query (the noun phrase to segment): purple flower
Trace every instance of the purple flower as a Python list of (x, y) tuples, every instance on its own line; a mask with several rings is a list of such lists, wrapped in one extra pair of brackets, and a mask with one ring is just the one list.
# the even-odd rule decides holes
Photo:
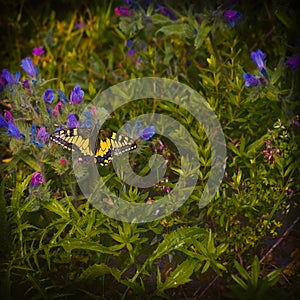
[(76, 30), (78, 30), (82, 28), (83, 28), (83, 23), (84, 22), (80, 21), (76, 23), (75, 26)]
[(2, 76), (6, 81), (9, 85), (13, 85), (14, 84), (14, 80), (12, 75), (11, 74), (7, 69), (3, 69), (2, 72)]
[(41, 173), (37, 172), (35, 172), (32, 177), (31, 179), (31, 183), (29, 184), (33, 187), (35, 187), (39, 186), (39, 185), (44, 183), (44, 180)]
[(37, 135), (37, 139), (40, 140), (45, 143), (48, 139), (50, 135), (49, 134), (48, 132), (47, 134), (46, 127), (44, 126), (42, 126), (38, 131)]
[(285, 62), (284, 61), (284, 65), (286, 65), (290, 67), (293, 71), (296, 71), (300, 64), (300, 54), (299, 54), (292, 56), (290, 59)]
[(6, 133), (7, 134), (9, 134), (14, 137), (18, 139), (25, 138), (25, 136), (23, 135), (15, 124), (11, 122), (8, 122), (8, 129)]
[(9, 122), (10, 122), (14, 123), (14, 119), (11, 113), (9, 113), (11, 112), (7, 110), (3, 110), (5, 119)]
[(265, 140), (265, 151), (264, 149), (263, 153), (267, 158), (267, 162), (273, 162), (274, 165), (276, 165), (276, 163), (275, 154), (278, 157), (280, 157), (280, 149), (274, 146), (272, 146), (272, 144), (270, 140)]
[(149, 140), (155, 133), (155, 127), (153, 126), (148, 126), (140, 130), (139, 135), (140, 138), (145, 140)]
[(9, 124), (11, 123), (14, 124), (14, 119), (12, 115), (8, 110), (4, 110), (3, 113), (4, 111), (4, 115), (3, 117), (0, 113), (0, 127), (3, 128), (9, 128)]
[(265, 54), (259, 49), (256, 51), (252, 51), (250, 54), (251, 59), (253, 60), (256, 65), (260, 70), (263, 76), (267, 78), (268, 76), (268, 75), (265, 68), (264, 61), (266, 54)]
[(79, 123), (74, 113), (70, 113), (68, 117), (67, 118), (67, 124), (68, 128), (72, 129), (73, 128), (77, 128), (79, 127)]
[(40, 148), (43, 148), (44, 146), (40, 141), (36, 140), (37, 136), (37, 128), (36, 124), (33, 124), (30, 129), (30, 144), (34, 144)]
[(172, 20), (176, 20), (176, 18), (173, 12), (170, 10), (158, 4), (157, 7), (162, 15), (169, 17)]
[(253, 86), (257, 86), (259, 82), (257, 78), (249, 73), (245, 73), (244, 75), (245, 85), (247, 87)]
[(152, 143), (152, 147), (151, 147), (153, 152), (163, 152), (165, 149), (165, 145), (163, 143), (159, 138), (158, 140), (159, 146), (156, 145), (156, 143)]
[(27, 89), (30, 89), (30, 87), (28, 79), (25, 79), (22, 84), (23, 87)]
[(0, 78), (0, 91), (3, 91), (6, 85), (6, 83), (3, 77), (1, 75)]
[(229, 22), (230, 26), (234, 27), (236, 22), (242, 18), (243, 16), (242, 14), (236, 11), (232, 10), (225, 10), (223, 14), (223, 15), (227, 20)]
[(21, 66), (30, 77), (35, 78), (37, 75), (37, 71), (30, 57), (26, 57), (28, 58), (22, 59), (22, 62)]
[(136, 50), (135, 49), (131, 49), (127, 51), (126, 54), (127, 56), (134, 57), (135, 53), (136, 55)]
[(82, 100), (84, 96), (84, 92), (79, 85), (76, 85), (72, 91), (71, 92), (70, 97), (71, 103), (75, 104), (79, 104)]
[(46, 103), (51, 104), (54, 99), (55, 99), (56, 95), (53, 90), (52, 88), (48, 88), (50, 89), (46, 89), (43, 94), (43, 98)]
[(40, 48), (35, 48), (33, 49), (33, 53), (32, 54), (36, 56), (42, 56), (40, 55), (44, 54), (44, 50), (43, 46), (38, 47)]
[(132, 14), (132, 12), (130, 8), (126, 6), (122, 6), (124, 7), (116, 7), (115, 9), (115, 13), (120, 16), (126, 17), (130, 17)]
[(299, 126), (300, 124), (298, 120), (294, 119), (293, 118), (290, 122), (290, 125), (295, 126)]

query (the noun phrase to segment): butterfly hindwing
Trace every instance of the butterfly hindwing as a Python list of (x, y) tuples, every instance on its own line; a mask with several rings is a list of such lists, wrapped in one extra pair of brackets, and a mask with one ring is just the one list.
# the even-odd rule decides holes
[(75, 151), (80, 153), (84, 157), (93, 157), (95, 163), (98, 163), (102, 166), (109, 164), (113, 157), (132, 150), (137, 147), (134, 140), (124, 135), (118, 134), (114, 132), (108, 133), (103, 130), (93, 129), (76, 128), (72, 129), (62, 129), (56, 132), (50, 136), (50, 140), (58, 144), (64, 148), (70, 151)]
[(118, 134), (115, 132), (113, 132), (111, 138), (112, 147), (113, 155), (112, 153), (113, 157), (115, 155), (117, 156), (129, 151), (136, 149), (137, 146), (133, 139), (130, 138), (124, 135)]

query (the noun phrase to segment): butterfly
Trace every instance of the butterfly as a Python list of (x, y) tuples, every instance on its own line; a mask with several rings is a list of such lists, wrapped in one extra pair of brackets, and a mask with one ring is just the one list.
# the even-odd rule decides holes
[(72, 129), (62, 129), (55, 132), (49, 137), (51, 141), (70, 151), (75, 151), (79, 153), (84, 157), (93, 157), (95, 163), (99, 163), (101, 166), (105, 166), (110, 163), (114, 156), (118, 156), (124, 153), (128, 152), (137, 148), (135, 141), (131, 138), (127, 136), (114, 132), (105, 131), (105, 130), (81, 128), (74, 128)]

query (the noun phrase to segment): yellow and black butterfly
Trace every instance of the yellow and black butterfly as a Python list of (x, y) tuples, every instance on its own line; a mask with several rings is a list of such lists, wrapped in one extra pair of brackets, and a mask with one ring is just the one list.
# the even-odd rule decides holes
[(126, 152), (133, 150), (137, 148), (135, 141), (131, 138), (121, 134), (115, 132), (111, 132), (103, 130), (96, 129), (97, 131), (85, 128), (75, 128), (71, 129), (62, 129), (55, 132), (50, 136), (50, 140), (58, 144), (64, 148), (71, 151), (75, 151), (79, 152), (81, 156), (86, 157), (92, 157), (95, 163), (99, 163), (101, 166), (105, 166), (110, 163), (114, 156), (118, 156)]

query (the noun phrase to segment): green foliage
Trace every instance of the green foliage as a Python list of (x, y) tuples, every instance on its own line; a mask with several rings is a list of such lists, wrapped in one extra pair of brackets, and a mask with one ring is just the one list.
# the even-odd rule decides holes
[[(12, 13), (5, 44), (6, 48), (1, 50), (1, 66), (13, 72), (19, 69), (21, 59), (31, 55), (33, 47), (44, 46), (45, 55), (32, 57), (39, 70), (39, 76), (33, 80), (22, 73), (20, 82), (1, 90), (1, 107), (12, 112), (15, 123), (26, 139), (12, 137), (1, 127), (1, 151), (4, 155), (1, 165), (0, 215), (1, 293), (5, 299), (36, 299), (69, 298), (108, 299), (172, 298), (172, 290), (182, 288), (191, 281), (199, 283), (218, 275), (230, 288), (233, 299), (266, 299), (270, 294), (276, 298), (280, 269), (265, 274), (256, 255), (266, 252), (263, 243), (266, 237), (276, 237), (289, 209), (294, 211), (299, 193), (299, 161), (298, 98), (299, 71), (292, 72), (284, 63), (297, 49), (291, 47), (297, 15), (292, 16), (277, 3), (270, 6), (243, 2), (234, 8), (248, 15), (231, 27), (223, 14), (225, 8), (212, 3), (207, 7), (197, 2), (193, 5), (172, 4), (168, 9), (177, 17), (172, 19), (153, 3), (146, 8), (140, 3), (137, 9), (131, 9), (131, 17), (119, 17), (113, 11), (120, 4), (110, 1), (85, 3), (80, 1), (86, 10), (81, 10), (74, 3), (73, 9), (45, 4), (36, 12), (28, 2), (20, 4), (17, 15)], [(225, 135), (227, 148), (226, 172), (219, 192), (206, 207), (199, 209), (199, 201), (210, 173), (211, 161), (211, 148), (204, 130), (186, 110), (161, 99), (135, 101), (121, 107), (104, 125), (115, 131), (126, 121), (149, 112), (164, 114), (173, 117), (189, 131), (197, 146), (200, 165), (197, 185), (189, 198), (179, 210), (159, 220), (143, 224), (120, 222), (103, 215), (81, 193), (77, 181), (84, 180), (87, 170), (83, 170), (82, 178), (74, 178), (70, 154), (47, 142), (40, 147), (32, 142), (31, 126), (35, 123), (39, 129), (44, 125), (49, 133), (67, 122), (69, 113), (80, 115), (84, 107), (104, 89), (127, 79), (147, 76), (166, 77), (186, 84), (200, 93), (217, 115)], [(151, 188), (143, 189), (128, 186), (115, 174), (110, 166), (98, 170), (103, 181), (113, 193), (129, 202), (149, 203), (149, 213), (154, 213), (155, 202), (174, 188), (180, 175), (186, 176), (192, 172), (191, 168), (181, 169), (185, 158), (180, 158), (174, 143), (156, 134), (151, 141), (142, 141), (140, 149), (129, 158), (138, 174), (145, 175), (150, 171), (148, 160), (154, 153), (162, 155), (166, 171), (163, 180)], [(55, 116), (48, 113), (49, 108), (53, 111), (59, 100), (57, 93), (54, 102), (48, 105), (43, 100), (43, 93), (47, 88), (60, 89), (68, 96), (76, 83), (85, 91), (84, 101), (78, 105), (64, 104), (62, 111)], [(259, 48), (267, 54), (266, 69), (268, 75), (267, 79), (250, 59), (250, 52)], [(246, 87), (243, 76), (246, 71), (265, 81), (256, 86)], [(36, 171), (45, 179), (41, 185), (34, 186), (31, 181)], [(251, 273), (236, 262), (237, 258), (252, 263)], [(113, 199), (103, 197), (102, 202), (115, 209)], [(123, 90), (125, 99), (130, 98), (135, 90)], [(100, 122), (108, 111), (98, 111)], [(23, 79), (29, 79), (29, 89), (22, 85)], [(181, 95), (177, 95), (183, 104), (187, 100)], [(82, 22), (83, 27), (76, 29), (77, 22)], [(180, 134), (175, 131), (171, 134), (174, 139)], [(97, 193), (98, 182), (92, 182)], [(163, 123), (161, 132), (168, 130)], [(133, 46), (127, 45), (129, 39)]]
[(232, 275), (232, 277), (237, 284), (230, 287), (232, 291), (232, 299), (264, 299), (272, 297), (272, 298), (279, 299), (282, 297), (281, 293), (278, 294), (278, 290), (274, 287), (280, 278), (280, 269), (275, 270), (267, 274), (268, 275), (261, 276), (260, 264), (257, 256), (255, 256), (251, 268), (251, 274), (248, 273), (246, 269), (241, 266), (236, 260), (234, 263), (235, 267), (239, 273), (240, 277), (236, 275)]

